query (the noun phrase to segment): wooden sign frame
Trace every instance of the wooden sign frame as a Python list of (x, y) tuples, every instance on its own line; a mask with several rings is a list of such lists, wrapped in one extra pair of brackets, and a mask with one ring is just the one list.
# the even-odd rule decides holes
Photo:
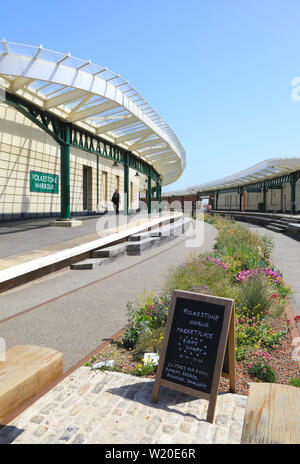
[[(172, 294), (165, 333), (162, 345), (161, 352), (152, 394), (152, 402), (156, 403), (158, 400), (160, 387), (165, 386), (190, 395), (208, 400), (209, 402), (206, 420), (213, 424), (220, 379), (221, 375), (229, 379), (230, 383), (230, 391), (235, 393), (235, 344), (234, 321), (234, 300), (230, 299), (201, 294), (186, 291), (174, 290)], [(177, 300), (178, 298), (182, 298), (190, 300), (219, 305), (224, 307), (224, 315), (217, 352), (216, 361), (214, 367), (211, 386), (210, 393), (188, 387), (162, 378), (169, 341)], [(227, 346), (229, 372), (223, 372), (223, 366), (226, 348)]]

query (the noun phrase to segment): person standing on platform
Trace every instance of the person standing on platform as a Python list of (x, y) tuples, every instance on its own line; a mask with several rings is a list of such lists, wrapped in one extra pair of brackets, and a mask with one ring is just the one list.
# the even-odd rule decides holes
[(120, 196), (117, 189), (116, 189), (113, 195), (111, 200), (114, 206), (116, 214), (118, 215), (119, 213), (119, 208)]

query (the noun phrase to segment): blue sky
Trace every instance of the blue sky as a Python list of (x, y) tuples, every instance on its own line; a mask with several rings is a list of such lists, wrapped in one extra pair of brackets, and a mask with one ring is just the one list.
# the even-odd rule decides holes
[(175, 131), (187, 153), (187, 167), (180, 179), (164, 190), (176, 190), (229, 175), (269, 158), (281, 156), (300, 156), (300, 102), (292, 99), (292, 80), (300, 75), (300, 4), (299, 0), (118, 0), (111, 2), (100, 0), (54, 0), (50, 2), (13, 0), (1, 4), (0, 27), (2, 36), (9, 41), (39, 46), (63, 52), (70, 51), (73, 56), (91, 60), (98, 65), (106, 65), (134, 85)]

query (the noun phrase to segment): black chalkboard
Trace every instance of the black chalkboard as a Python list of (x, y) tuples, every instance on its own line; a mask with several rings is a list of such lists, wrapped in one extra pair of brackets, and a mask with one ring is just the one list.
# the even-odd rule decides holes
[(170, 334), (169, 338), (170, 342), (167, 347), (162, 375), (163, 379), (194, 389), (199, 389), (204, 392), (210, 393), (213, 379), (214, 369), (217, 357), (220, 337), (223, 325), (224, 315), (224, 306), (211, 303), (183, 298), (177, 298), (173, 318)]
[(152, 398), (153, 402), (158, 400), (160, 384), (200, 397), (204, 397), (210, 401), (208, 420), (213, 421), (216, 400), (220, 376), (223, 375), (230, 378), (231, 391), (235, 391), (234, 362), (234, 300), (175, 290), (173, 294), (168, 316), (166, 331), (162, 347)]

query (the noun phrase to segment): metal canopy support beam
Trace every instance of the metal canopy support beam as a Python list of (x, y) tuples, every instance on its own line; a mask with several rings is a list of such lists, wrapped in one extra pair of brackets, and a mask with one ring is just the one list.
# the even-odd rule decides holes
[(216, 191), (215, 194), (216, 198), (216, 202), (215, 209), (218, 210), (218, 203), (219, 191)]
[(70, 127), (67, 125), (65, 125), (65, 143), (61, 143), (61, 219), (70, 219)]
[(51, 98), (47, 99), (44, 103), (44, 109), (47, 110), (64, 104), (73, 102), (83, 98), (88, 94), (84, 91), (80, 90), (75, 89), (77, 90), (72, 90), (67, 92), (61, 93), (61, 94)]
[(149, 172), (148, 179), (147, 197), (148, 214), (151, 214), (152, 210), (151, 206), (152, 194), (152, 181), (151, 172)]
[(296, 210), (296, 179), (297, 181), (296, 173), (292, 173), (290, 180), (291, 190), (291, 214), (295, 214)]
[(129, 215), (129, 172), (130, 156), (128, 153), (126, 156), (125, 154), (124, 173), (124, 210), (126, 215)]
[(96, 105), (87, 108), (80, 111), (75, 112), (71, 112), (68, 117), (69, 121), (74, 122), (82, 120), (91, 116), (105, 112), (109, 110), (114, 109), (120, 106), (120, 105), (111, 101), (106, 101), (106, 102)]
[(266, 185), (263, 185), (263, 203), (262, 208), (263, 212), (266, 212), (267, 210), (267, 189)]
[(122, 128), (123, 127), (129, 126), (138, 122), (138, 119), (132, 116), (133, 117), (126, 117), (117, 121), (104, 125), (100, 127), (96, 130), (97, 135)]

